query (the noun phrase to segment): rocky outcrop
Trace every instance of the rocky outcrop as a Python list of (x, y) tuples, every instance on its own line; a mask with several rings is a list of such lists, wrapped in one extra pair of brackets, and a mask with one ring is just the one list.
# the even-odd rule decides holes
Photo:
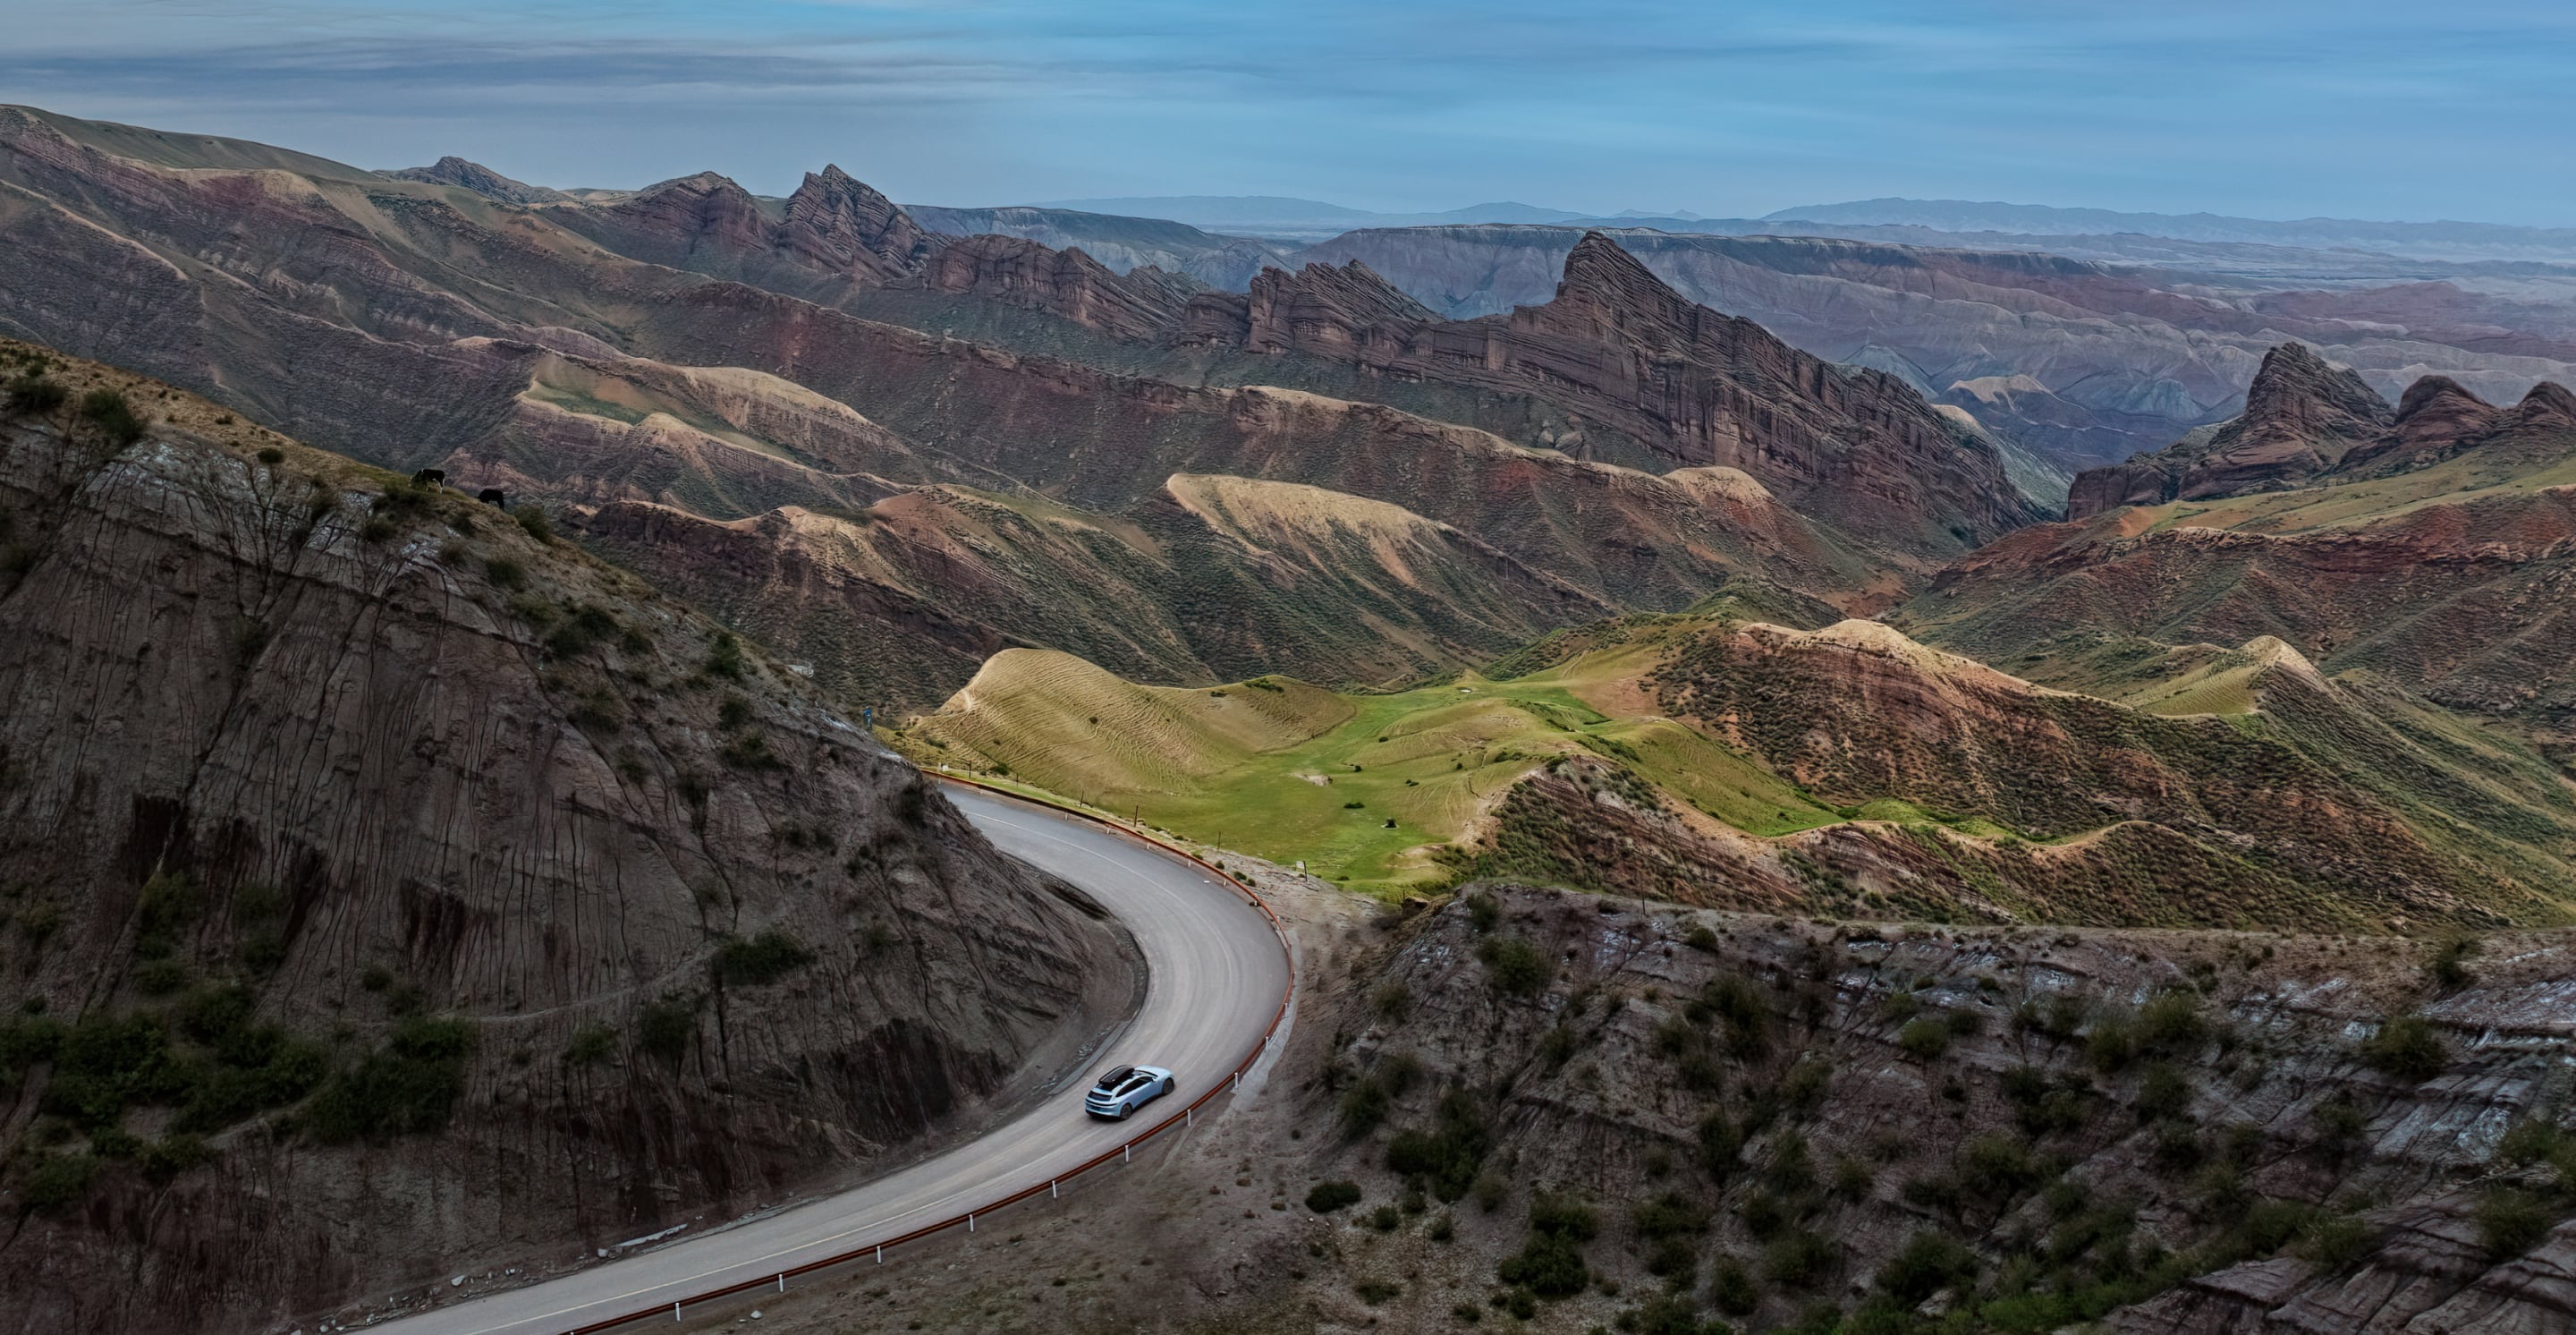
[(2007, 481), (1993, 444), (1946, 421), (1909, 388), (1882, 373), (1828, 364), (1788, 346), (1757, 325), (1686, 301), (1604, 234), (1590, 232), (1570, 251), (1553, 301), (1463, 323), (1412, 318), (1391, 287), (1365, 267), (1316, 266), (1256, 284), (1241, 326), (1246, 345), (1351, 361), (1371, 374), (1426, 380), (1545, 399), (1581, 416), (1585, 428), (1627, 438), (1663, 467), (1718, 465), (1746, 472), (1798, 509), (1902, 551), (1923, 554), (1978, 544), (2037, 517)]
[(882, 194), (829, 165), (821, 174), (808, 173), (799, 187), (775, 212), (727, 177), (709, 171), (665, 182), (607, 204), (565, 203), (548, 209), (548, 218), (629, 258), (765, 287), (822, 301), (917, 274), (935, 246), (928, 234)]
[[(1338, 1034), (1306, 1099), (1307, 1180), (1353, 1179), (1369, 1205), (1402, 1200), (1408, 1171), (1430, 1162), (1437, 1195), (1473, 1184), (1483, 1207), (1454, 1206), (1455, 1242), (1434, 1252), (1367, 1248), (1360, 1224), (1323, 1232), (1297, 1312), (1416, 1256), (1470, 1252), (1465, 1265), (1429, 1263), (1369, 1315), (1391, 1329), (1440, 1329), (1452, 1304), (1485, 1298), (1507, 1257), (1548, 1253), (1539, 1223), (1587, 1206), (1569, 1249), (1603, 1282), (1548, 1309), (1561, 1323), (1642, 1326), (1641, 1309), (1755, 1329), (1788, 1327), (1830, 1300), (1865, 1329), (2104, 1328), (2130, 1335), (2565, 1330), (2575, 1226), (2547, 1168), (2499, 1152), (2509, 1127), (2565, 1118), (2553, 1055), (2568, 1033), (2562, 1001), (2576, 961), (2562, 932), (2494, 936), (2458, 986), (2428, 980), (2432, 947), (2416, 942), (2250, 934), (1916, 926), (1708, 912), (1492, 881), (1400, 924), (1389, 924), (1324, 1029)], [(2541, 1198), (2540, 1235), (2495, 1248), (2476, 1222), (2481, 1206), (2519, 1188)], [(2361, 1040), (2418, 1007), (2431, 1045), (2412, 1068), (2361, 1060)]]
[(1345, 265), (1310, 265), (1291, 272), (1271, 268), (1254, 277), (1246, 294), (1205, 294), (1190, 304), (1185, 331), (1190, 337), (1221, 341), (1264, 355), (1298, 350), (1340, 360), (1364, 360), (1362, 342), (1373, 337), (1381, 341), (1380, 358), (1399, 354), (1396, 343), (1411, 329), (1434, 321), (1433, 313), (1355, 260)]
[(802, 678), (675, 602), (506, 512), (296, 445), (203, 402), (103, 368), (51, 359), (45, 374), (72, 394), (117, 390), (142, 425), (131, 439), (66, 411), (0, 420), (0, 885), (8, 886), (0, 1120), (14, 1141), (45, 1121), (0, 1181), (19, 1226), (1, 1259), (11, 1331), (247, 1329), (471, 1268), (556, 1265), (625, 1239), (771, 1202), (881, 1165), (1053, 1073), (1125, 1004), (1124, 964), (1109, 930), (985, 844), (920, 776), (842, 717)]
[(560, 191), (527, 184), (505, 176), (489, 168), (454, 155), (441, 158), (432, 166), (391, 170), (383, 174), (394, 179), (460, 187), (502, 202), (525, 205), (566, 200), (572, 197)]
[(995, 234), (1033, 241), (1057, 250), (1079, 248), (1114, 272), (1124, 275), (1149, 266), (1222, 290), (1241, 292), (1264, 267), (1294, 267), (1295, 244), (1216, 234), (1166, 219), (1111, 215), (1042, 207), (954, 208), (914, 204), (904, 207), (923, 227), (942, 235), (960, 238)]
[(1055, 250), (1034, 241), (999, 235), (978, 235), (946, 242), (929, 261), (920, 281), (928, 290), (961, 295), (1038, 310), (1119, 339), (1156, 340), (1176, 326), (1199, 284), (1149, 266), (1118, 275), (1078, 248)]
[[(1686, 298), (1754, 320), (1800, 349), (1833, 361), (1886, 369), (1931, 396), (1963, 381), (2026, 376), (2046, 392), (1965, 405), (1987, 426), (2074, 472), (2115, 462), (2231, 415), (2266, 350), (2294, 338), (2357, 370), (2386, 399), (2426, 372), (2447, 373), (2491, 400), (2521, 393), (2537, 379), (2567, 379), (2576, 367), (2576, 326), (2565, 305), (2470, 291), (2452, 283), (2408, 283), (2392, 288), (2246, 293), (2242, 280), (2208, 285), (2186, 275), (2209, 257), (2145, 255), (2112, 264), (1994, 247), (2000, 239), (1926, 233), (1918, 245), (1820, 235), (1690, 235), (1627, 228), (1609, 233)], [(1545, 300), (1579, 232), (1567, 227), (1459, 226), (1361, 230), (1316, 245), (1300, 257), (1321, 264), (1359, 260), (1446, 316), (1467, 319)], [(2260, 280), (2275, 285), (2310, 282), (2324, 268), (2312, 261)]]
[(2404, 432), (2404, 409), (2397, 414), (2354, 371), (2329, 364), (2304, 345), (2286, 342), (2267, 353), (2247, 394), (2245, 412), (2210, 433), (2193, 435), (2165, 450), (2078, 475), (2068, 493), (2068, 519), (2080, 519), (2124, 505), (2147, 505), (2299, 486), (2335, 467), (2349, 452), (2373, 442), (2394, 425)]

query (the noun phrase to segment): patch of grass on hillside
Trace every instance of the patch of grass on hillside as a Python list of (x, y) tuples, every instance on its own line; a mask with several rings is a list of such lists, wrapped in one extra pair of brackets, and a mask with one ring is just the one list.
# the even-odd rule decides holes
[(1698, 617), (1629, 617), (1584, 640), (1593, 646), (1510, 682), (1469, 674), (1435, 685), (1384, 694), (1335, 693), (1275, 676), (1218, 688), (1157, 688), (1132, 684), (1068, 655), (1016, 653), (989, 665), (969, 692), (974, 708), (930, 716), (906, 732), (918, 759), (992, 772), (1004, 766), (1012, 779), (1205, 842), (1291, 863), (1358, 889), (1386, 895), (1452, 875), (1432, 854), (1476, 825), (1516, 781), (1558, 757), (1597, 755), (1610, 759), (1646, 784), (1639, 793), (1754, 833), (1776, 836), (1842, 819), (1738, 752), (1670, 720), (1616, 716), (1587, 696), (1616, 697), (1660, 658), (1665, 637), (1705, 624)]

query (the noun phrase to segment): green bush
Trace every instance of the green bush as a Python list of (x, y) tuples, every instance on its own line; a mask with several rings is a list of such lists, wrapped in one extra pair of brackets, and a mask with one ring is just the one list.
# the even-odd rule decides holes
[(1911, 1056), (1924, 1061), (1935, 1060), (1946, 1053), (1953, 1036), (1948, 1026), (1939, 1020), (1927, 1016), (1915, 1018), (1904, 1025), (1897, 1038), (1897, 1045)]
[(1386, 1163), (1390, 1170), (1409, 1177), (1420, 1177), (1436, 1197), (1449, 1203), (1459, 1200), (1472, 1186), (1490, 1144), (1490, 1132), (1472, 1095), (1463, 1090), (1452, 1090), (1441, 1099), (1432, 1128), (1402, 1130), (1387, 1144)]
[(2477, 1207), (2475, 1217), (2480, 1244), (2490, 1260), (2499, 1262), (2515, 1258), (2531, 1250), (2551, 1230), (2558, 1214), (2545, 1199), (2531, 1192), (2508, 1188), (2488, 1191)]
[(2173, 990), (2161, 993), (2146, 1003), (2137, 1016), (2137, 1041), (2144, 1048), (2178, 1057), (2191, 1055), (2200, 1049), (2209, 1036), (2209, 1026), (2201, 1015), (2199, 997), (2186, 990)]
[(30, 1212), (52, 1212), (73, 1204), (86, 1196), (99, 1170), (99, 1160), (87, 1154), (49, 1155), (37, 1160), (22, 1180), (19, 1193), (22, 1206)]
[(1562, 1299), (1584, 1291), (1591, 1279), (1578, 1240), (1555, 1234), (1533, 1230), (1520, 1251), (1499, 1261), (1496, 1272), (1503, 1283), (1524, 1287), (1537, 1297)]
[(1710, 1303), (1724, 1314), (1741, 1317), (1752, 1313), (1759, 1304), (1759, 1288), (1752, 1276), (1732, 1257), (1721, 1259), (1714, 1268), (1709, 1291)]
[(775, 983), (814, 960), (814, 955), (789, 935), (777, 929), (768, 929), (749, 939), (730, 937), (718, 947), (712, 959), (711, 970), (717, 983), (726, 986), (761, 986)]
[(493, 585), (504, 590), (517, 590), (525, 587), (526, 579), (524, 568), (515, 560), (502, 557), (494, 557), (485, 561), (485, 573)]
[(1490, 894), (1480, 891), (1467, 894), (1462, 900), (1474, 929), (1480, 933), (1489, 932), (1501, 922), (1501, 906)]
[(542, 506), (531, 502), (523, 502), (512, 510), (517, 523), (528, 535), (542, 544), (551, 544), (554, 540), (554, 533), (549, 516)]
[(642, 1008), (638, 1015), (636, 1029), (638, 1046), (648, 1054), (674, 1063), (685, 1057), (696, 1032), (698, 1001), (696, 997), (683, 994), (667, 994)]
[(68, 398), (68, 391), (60, 384), (38, 372), (28, 371), (12, 381), (8, 387), (7, 406), (14, 413), (47, 414), (59, 409)]
[(2194, 1092), (2189, 1079), (2171, 1063), (2159, 1061), (2148, 1066), (2141, 1078), (2133, 1109), (2137, 1121), (2142, 1125), (2183, 1115), (2189, 1108)]
[(380, 1141), (401, 1135), (433, 1132), (444, 1129), (463, 1090), (467, 1061), (475, 1045), (475, 1028), (465, 1018), (412, 1016), (400, 1021), (383, 1047), (361, 1059), (355, 1066), (333, 1074), (305, 1109), (305, 1122), (324, 1144), (361, 1140)]
[(1839, 1261), (1838, 1250), (1831, 1241), (1813, 1232), (1796, 1228), (1772, 1241), (1764, 1251), (1764, 1273), (1771, 1281), (1795, 1288), (1814, 1288), (1829, 1276)]
[(744, 657), (739, 640), (730, 631), (719, 631), (714, 638), (703, 670), (710, 676), (730, 680), (739, 680), (744, 674)]
[(1346, 1180), (1333, 1180), (1319, 1183), (1311, 1189), (1305, 1198), (1305, 1206), (1316, 1214), (1328, 1214), (1358, 1203), (1362, 1198), (1361, 1188), (1354, 1182)]
[(584, 1067), (602, 1064), (614, 1059), (617, 1048), (617, 1032), (613, 1026), (595, 1023), (584, 1026), (575, 1032), (565, 1049), (564, 1060), (569, 1066)]
[(137, 1166), (147, 1179), (158, 1185), (164, 1185), (210, 1159), (213, 1153), (197, 1135), (186, 1133), (174, 1133), (143, 1148), (137, 1156)]
[(2359, 1046), (2359, 1054), (2365, 1065), (2408, 1084), (2419, 1084), (2441, 1073), (2449, 1065), (2449, 1053), (2433, 1024), (2418, 1015), (2403, 1015), (2392, 1018)]
[(1535, 996), (1546, 987), (1552, 976), (1552, 966), (1537, 947), (1523, 937), (1488, 937), (1478, 945), (1477, 956), (1489, 969), (1489, 981), (1495, 990), (1509, 996), (1525, 998)]
[(1914, 1232), (1903, 1247), (1878, 1270), (1876, 1285), (1909, 1307), (1920, 1303), (1939, 1290), (1975, 1273), (1975, 1259), (1967, 1247), (1947, 1232), (1927, 1229)]
[(145, 424), (122, 392), (100, 387), (83, 396), (79, 409), (81, 416), (97, 428), (104, 440), (121, 450), (140, 440), (145, 431)]

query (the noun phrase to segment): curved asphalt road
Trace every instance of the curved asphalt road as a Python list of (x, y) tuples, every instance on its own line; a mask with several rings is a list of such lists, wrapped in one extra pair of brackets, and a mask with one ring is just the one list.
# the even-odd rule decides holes
[[(402, 1335), (548, 1335), (779, 1271), (945, 1219), (1066, 1171), (1117, 1146), (1223, 1077), (1262, 1036), (1288, 983), (1288, 964), (1266, 916), (1205, 871), (1090, 823), (1029, 804), (951, 786), (950, 799), (1002, 850), (1061, 876), (1095, 896), (1133, 933), (1148, 963), (1148, 990), (1141, 1009), (1120, 1039), (1072, 1086), (1003, 1126), (940, 1155), (849, 1191), (734, 1227), (526, 1287), (441, 1307), (390, 1323)], [(1123, 1124), (1095, 1122), (1081, 1111), (1081, 1086), (1109, 1065), (1140, 1062), (1171, 1067), (1180, 1085), (1176, 1095)]]

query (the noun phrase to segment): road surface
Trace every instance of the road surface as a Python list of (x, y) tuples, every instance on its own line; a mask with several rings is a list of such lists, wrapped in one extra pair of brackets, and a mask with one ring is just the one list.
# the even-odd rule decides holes
[(1173, 1068), (1180, 1090), (1123, 1125), (1086, 1118), (1077, 1084), (972, 1142), (851, 1190), (744, 1224), (532, 1285), (437, 1308), (389, 1324), (400, 1335), (556, 1335), (595, 1321), (684, 1299), (737, 1281), (760, 1278), (948, 1218), (1064, 1172), (1117, 1146), (1223, 1077), (1263, 1035), (1288, 984), (1288, 964), (1266, 916), (1206, 871), (1090, 823), (1026, 803), (951, 786), (950, 799), (1002, 850), (1061, 876), (1096, 897), (1133, 933), (1146, 960), (1149, 986), (1141, 1009), (1120, 1039), (1099, 1055), (1081, 1083), (1112, 1064), (1147, 1063)]

